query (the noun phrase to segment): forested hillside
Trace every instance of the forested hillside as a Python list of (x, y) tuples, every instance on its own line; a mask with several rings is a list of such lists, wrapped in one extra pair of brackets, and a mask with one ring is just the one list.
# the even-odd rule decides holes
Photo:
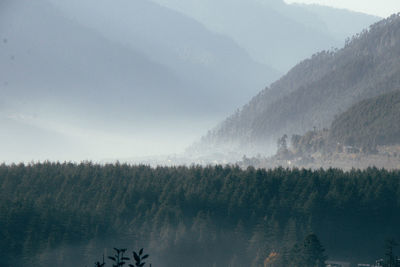
[(337, 142), (347, 145), (355, 146), (360, 148), (365, 147), (373, 147), (379, 145), (389, 145), (400, 144), (400, 91), (396, 91), (391, 93), (386, 94), (370, 99), (365, 100), (353, 106), (345, 112), (339, 115), (332, 123), (330, 131), (330, 139)]
[(258, 170), (251, 168), (244, 170), (232, 166), (156, 168), (115, 164), (106, 165), (58, 163), (38, 163), (29, 165), (0, 165), (0, 242), (2, 266), (23, 266), (23, 262), (35, 266), (91, 266), (103, 253), (110, 254), (105, 248), (124, 247), (135, 249), (145, 247), (155, 267), (182, 266), (261, 266), (271, 252), (277, 252), (281, 260), (293, 260), (291, 248), (312, 232), (318, 236), (330, 259), (357, 262), (368, 262), (383, 254), (382, 244), (387, 237), (399, 237), (400, 209), (400, 172), (374, 169), (346, 172), (334, 169), (313, 171), (293, 169)]
[(262, 157), (244, 158), (239, 164), (243, 166), (267, 167), (276, 166), (283, 166), (313, 168), (326, 168), (333, 167), (345, 169), (358, 168), (364, 169), (368, 167), (373, 166), (389, 169), (398, 169), (400, 165), (400, 91), (395, 91), (361, 101), (352, 106), (344, 112), (336, 116), (330, 127), (319, 130), (315, 128), (302, 135), (295, 134), (291, 136), (285, 135), (278, 139), (278, 148), (276, 154), (271, 157)]
[(329, 127), (336, 116), (354, 104), (362, 100), (395, 90), (400, 87), (400, 15), (394, 15), (389, 18), (374, 24), (368, 29), (348, 40), (343, 49), (331, 51), (323, 51), (300, 63), (292, 69), (286, 75), (253, 98), (250, 102), (211, 131), (196, 145), (192, 148), (191, 152), (198, 153), (206, 153), (210, 151), (239, 151), (238, 155), (259, 153), (266, 154), (275, 152), (277, 138), (283, 135), (302, 134), (315, 127), (320, 129)]
[(396, 91), (388, 93), (372, 98), (364, 100), (354, 105), (347, 110), (336, 117), (329, 129), (318, 130), (314, 129), (307, 132), (303, 135), (292, 135), (290, 139), (290, 147), (295, 155), (311, 154), (317, 152), (327, 153), (340, 150), (342, 151), (345, 146), (367, 154), (376, 151), (377, 146), (396, 146), (400, 145), (400, 91)]

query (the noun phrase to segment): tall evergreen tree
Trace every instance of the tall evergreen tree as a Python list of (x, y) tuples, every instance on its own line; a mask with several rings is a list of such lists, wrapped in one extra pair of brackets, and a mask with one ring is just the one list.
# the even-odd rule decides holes
[(327, 256), (325, 254), (325, 250), (320, 242), (318, 238), (315, 234), (310, 234), (305, 238), (302, 249), (302, 255), (303, 259), (304, 267), (325, 267), (325, 261), (327, 260)]
[(396, 241), (393, 239), (387, 239), (385, 243), (385, 256), (384, 267), (396, 267), (396, 259), (394, 255), (394, 248), (398, 245)]

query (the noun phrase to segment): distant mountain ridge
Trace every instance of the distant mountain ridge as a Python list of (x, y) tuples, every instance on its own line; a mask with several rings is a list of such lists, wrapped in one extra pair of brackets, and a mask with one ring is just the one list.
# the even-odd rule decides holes
[(279, 80), (253, 98), (250, 102), (211, 131), (197, 144), (190, 150), (202, 153), (206, 151), (223, 151), (253, 154), (258, 153), (275, 153), (277, 138), (285, 134), (302, 134), (315, 127), (320, 129), (330, 126), (336, 115), (342, 112), (361, 100), (392, 91), (400, 87), (400, 13), (370, 26), (369, 30), (364, 31), (347, 42), (344, 48), (336, 51), (323, 51), (300, 63)]
[(343, 47), (345, 38), (360, 31), (367, 26), (379, 20), (379, 18), (373, 16), (341, 9), (311, 5), (287, 4), (281, 0), (151, 0), (176, 10), (195, 19), (205, 25), (209, 30), (228, 36), (234, 40), (250, 54), (254, 60), (268, 65), (285, 73), (296, 63), (310, 56), (317, 51), (334, 47)]
[[(55, 5), (69, 17), (110, 39), (139, 51), (152, 60), (168, 68), (183, 81), (188, 85), (183, 89), (198, 102), (203, 101), (209, 104), (208, 109), (218, 109), (224, 113), (230, 111), (220, 104), (220, 98), (225, 98), (226, 106), (238, 103), (243, 103), (243, 98), (251, 98), (251, 91), (258, 91), (251, 86), (259, 88), (264, 86), (266, 80), (268, 84), (279, 77), (280, 73), (265, 64), (261, 64), (252, 60), (245, 50), (238, 45), (229, 37), (211, 32), (203, 25), (190, 17), (147, 0), (117, 0), (111, 2), (107, 0), (87, 0), (83, 1), (73, 0), (66, 2), (47, 0)], [(196, 104), (192, 102), (189, 106)]]
[[(138, 150), (137, 155), (148, 153), (163, 153), (179, 146), (181, 151), (199, 132), (230, 112), (232, 108), (248, 99), (267, 82), (271, 82), (278, 77), (278, 72), (252, 60), (243, 49), (227, 37), (212, 33), (199, 23), (188, 17), (148, 1), (135, 0), (101, 1), (3, 0), (0, 4), (0, 109), (0, 120), (10, 122), (7, 140), (14, 140), (14, 145), (21, 145), (21, 152), (29, 146), (29, 131), (25, 130), (26, 137), (12, 134), (13, 130), (19, 131), (17, 125), (24, 124), (23, 128), (28, 129), (33, 123), (32, 132), (40, 128), (46, 132), (59, 128), (56, 139), (69, 138), (70, 127), (79, 128), (73, 134), (75, 157), (81, 157), (83, 148), (94, 138), (86, 138), (94, 132), (105, 133), (114, 141), (100, 141), (88, 156), (93, 159), (104, 153), (107, 158), (112, 157), (108, 152), (117, 141), (125, 157)], [(155, 142), (160, 142), (165, 138), (169, 140), (163, 144), (176, 144), (158, 152), (152, 147)], [(29, 161), (35, 158), (33, 150), (26, 153), (16, 153), (17, 161), (24, 159)], [(122, 139), (121, 134), (134, 142), (140, 139), (141, 147), (127, 145)], [(53, 155), (59, 159), (71, 159), (55, 152), (44, 154)], [(0, 160), (11, 159), (10, 153), (0, 154)], [(157, 135), (156, 140), (143, 140), (152, 134)], [(113, 144), (107, 149), (101, 149), (106, 142)]]
[[(33, 133), (44, 132), (44, 136), (53, 136), (60, 145), (48, 150), (40, 146), (25, 153), (15, 152), (12, 161), (35, 159), (35, 153), (50, 155), (39, 159), (80, 160), (87, 159), (122, 158), (179, 152), (201, 135), (202, 131), (210, 127), (236, 107), (242, 105), (262, 88), (278, 78), (280, 73), (266, 63), (257, 62), (230, 34), (213, 31), (192, 17), (147, 0), (71, 0), (67, 1), (49, 0), (2, 0), (0, 6), (0, 120), (7, 122), (4, 140), (13, 140), (18, 152), (31, 147), (29, 127)], [(235, 22), (234, 27), (242, 25), (241, 33), (249, 33), (263, 41), (254, 43), (257, 48), (281, 58), (265, 40), (266, 36), (276, 43), (300, 43), (297, 36), (293, 35), (293, 29), (308, 27), (297, 23), (295, 9), (284, 16), (291, 30), (282, 37), (263, 32), (263, 25), (276, 25), (267, 29), (277, 32), (285, 32), (277, 20), (265, 15), (270, 13), (282, 18), (277, 9), (288, 6), (277, 0), (269, 6), (264, 4), (255, 17), (258, 22), (254, 25)], [(214, 13), (227, 4), (234, 18), (245, 2), (241, 0), (229, 2), (215, 1)], [(245, 5), (246, 14), (253, 14), (254, 8), (260, 6), (253, 1)], [(292, 49), (289, 58), (303, 57), (302, 48), (298, 51)], [(10, 153), (0, 154), (0, 160), (10, 160)], [(323, 42), (324, 46), (335, 44), (328, 39)], [(74, 143), (65, 150), (63, 143)], [(62, 152), (71, 150), (67, 157)], [(353, 20), (361, 21), (356, 15)], [(312, 32), (305, 36), (314, 36)], [(375, 19), (368, 16), (362, 18)], [(312, 20), (305, 25), (311, 25)]]
[[(1, 21), (4, 27), (1, 31), (2, 38), (7, 39), (9, 44), (3, 44), (2, 54), (14, 55), (14, 62), (27, 69), (19, 71), (10, 60), (4, 61), (1, 67), (9, 86), (18, 83), (20, 89), (33, 84), (24, 85), (22, 81), (52, 83), (53, 88), (56, 83), (68, 84), (69, 88), (81, 86), (79, 91), (84, 92), (95, 89), (106, 94), (112, 89), (130, 94), (139, 99), (143, 96), (149, 96), (141, 101), (148, 103), (141, 108), (146, 109), (153, 100), (159, 105), (182, 107), (184, 112), (206, 102), (209, 106), (208, 110), (219, 114), (229, 112), (219, 105), (219, 99), (223, 96), (226, 104), (234, 106), (251, 96), (249, 92), (263, 86), (266, 81), (270, 82), (279, 76), (277, 72), (251, 60), (242, 49), (226, 37), (209, 32), (199, 23), (187, 17), (148, 1), (93, 1), (89, 0), (64, 2), (48, 0), (40, 0), (33, 2), (24, 0), (4, 1)], [(41, 68), (32, 68), (33, 62), (40, 64)], [(156, 100), (153, 95), (159, 95), (163, 101)], [(23, 77), (19, 76), (22, 72), (29, 75)], [(34, 80), (27, 81), (31, 76)], [(42, 83), (35, 87), (42, 87)], [(250, 89), (243, 90), (244, 86)]]

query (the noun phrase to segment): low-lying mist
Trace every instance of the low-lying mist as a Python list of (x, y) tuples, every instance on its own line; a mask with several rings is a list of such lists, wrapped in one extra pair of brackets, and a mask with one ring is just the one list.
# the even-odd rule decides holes
[(143, 157), (180, 154), (193, 142), (200, 137), (202, 129), (212, 126), (214, 122), (199, 118), (195, 121), (190, 118), (183, 118), (179, 119), (154, 115), (145, 121), (140, 118), (126, 118), (117, 120), (96, 118), (87, 122), (87, 117), (83, 118), (62, 114), (19, 112), (1, 112), (0, 117), (1, 124), (8, 130), (0, 133), (1, 139), (0, 143), (3, 148), (0, 153), (0, 161), (9, 163), (19, 162), (42, 161), (46, 160), (55, 161), (73, 161), (77, 162), (88, 160), (99, 162), (113, 161), (133, 161), (138, 157)]

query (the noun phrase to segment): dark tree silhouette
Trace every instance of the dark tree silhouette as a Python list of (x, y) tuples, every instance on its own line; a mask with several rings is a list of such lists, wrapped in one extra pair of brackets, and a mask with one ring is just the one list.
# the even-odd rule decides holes
[(385, 243), (385, 256), (384, 267), (396, 267), (396, 259), (394, 255), (394, 248), (399, 244), (393, 239), (387, 239)]
[[(149, 257), (149, 255), (147, 254), (143, 255), (143, 248), (140, 249), (138, 253), (134, 251), (132, 252), (133, 256), (133, 259), (134, 263), (130, 265), (127, 261), (131, 260), (130, 259), (129, 257), (124, 256), (124, 255), (127, 250), (128, 249), (124, 249), (114, 248), (115, 252), (115, 256), (109, 256), (108, 259), (112, 260), (113, 267), (117, 267), (124, 266), (124, 265), (129, 264), (129, 266), (130, 267), (144, 267), (146, 263), (146, 262), (143, 261)], [(103, 261), (102, 263), (98, 262), (95, 263), (95, 267), (104, 267), (106, 264), (104, 260), (104, 255), (103, 257)], [(151, 263), (150, 266), (151, 267)]]
[(320, 242), (318, 238), (315, 234), (309, 234), (305, 239), (303, 245), (302, 251), (303, 263), (305, 267), (325, 267), (325, 261), (327, 260), (327, 256), (324, 254), (325, 250)]
[(143, 254), (143, 249), (144, 248), (140, 249), (139, 253), (135, 253), (137, 252), (133, 251), (133, 254), (135, 262), (135, 265), (131, 264), (128, 265), (131, 267), (142, 267), (146, 264), (145, 263), (143, 260), (147, 259), (149, 256), (148, 254), (144, 255)]

